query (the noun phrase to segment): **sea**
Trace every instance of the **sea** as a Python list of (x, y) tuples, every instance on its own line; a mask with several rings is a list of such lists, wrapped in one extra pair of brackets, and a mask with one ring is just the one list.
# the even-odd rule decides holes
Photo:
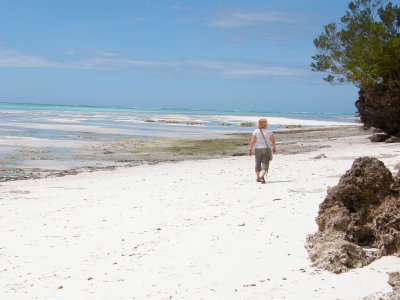
[[(268, 117), (268, 128), (272, 130), (303, 127), (339, 125), (343, 124), (350, 125), (357, 123), (358, 118), (351, 114), (339, 114), (296, 112), (268, 112), (208, 110), (98, 106), (58, 105), (15, 103), (0, 102), (0, 181), (59, 176), (81, 171), (130, 165), (135, 161), (147, 161), (153, 152), (134, 155), (136, 150), (131, 148), (137, 144), (146, 143), (162, 145), (165, 139), (188, 139), (225, 138), (234, 133), (251, 133), (256, 127), (259, 117)], [(121, 144), (128, 145), (128, 154), (123, 151), (116, 150)], [(111, 151), (103, 148), (113, 144)]]
[[(189, 137), (199, 138), (215, 134), (226, 133), (249, 132), (250, 128), (254, 126), (254, 120), (259, 117), (291, 119), (294, 126), (313, 127), (304, 121), (317, 121), (323, 124), (344, 123), (357, 124), (358, 118), (353, 114), (346, 114), (303, 112), (270, 112), (248, 111), (209, 110), (158, 108), (148, 108), (109, 106), (57, 105), (41, 104), (0, 102), (0, 137), (9, 136), (20, 137), (47, 138), (55, 140), (71, 138), (71, 134), (80, 132), (96, 134), (101, 134), (105, 137), (118, 137), (125, 136), (155, 138), (170, 137), (174, 138)], [(284, 127), (283, 124), (269, 122), (269, 129), (273, 130)]]

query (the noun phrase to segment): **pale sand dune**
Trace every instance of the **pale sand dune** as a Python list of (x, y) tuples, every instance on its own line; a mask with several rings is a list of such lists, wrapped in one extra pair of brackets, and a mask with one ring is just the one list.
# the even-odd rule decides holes
[[(306, 235), (317, 230), (315, 220), (319, 203), (325, 198), (327, 187), (336, 185), (340, 176), (349, 168), (356, 157), (369, 155), (381, 158), (391, 170), (398, 161), (400, 146), (396, 144), (372, 144), (363, 136), (322, 142), (334, 146), (305, 154), (275, 155), (266, 185), (256, 184), (253, 172), (253, 158), (241, 157), (162, 164), (91, 173), (82, 173), (74, 176), (2, 183), (0, 189), (0, 299), (236, 299), (360, 299), (371, 294), (391, 292), (386, 271), (400, 271), (400, 258), (385, 257), (366, 267), (339, 275), (313, 268), (304, 247)], [(328, 158), (312, 159), (323, 152)]]

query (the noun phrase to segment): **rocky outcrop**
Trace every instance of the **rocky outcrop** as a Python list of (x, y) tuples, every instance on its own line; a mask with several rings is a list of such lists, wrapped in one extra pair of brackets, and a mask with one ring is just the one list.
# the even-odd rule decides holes
[(341, 177), (338, 185), (328, 190), (327, 196), (320, 205), (317, 218), (318, 230), (315, 234), (308, 236), (306, 245), (310, 258), (315, 266), (337, 273), (343, 272), (352, 268), (361, 267), (384, 255), (400, 255), (400, 179), (393, 177), (389, 169), (378, 159), (371, 157), (363, 157), (355, 160), (351, 168)]
[(391, 90), (381, 85), (378, 85), (372, 90), (367, 91), (362, 89), (359, 92), (359, 98), (355, 104), (359, 112), (361, 121), (366, 128), (374, 127), (382, 130), (389, 135), (400, 137), (400, 90), (396, 89)]
[(381, 133), (375, 133), (370, 137), (369, 138), (371, 142), (384, 142), (391, 137), (390, 136), (389, 134)]
[(393, 289), (393, 292), (388, 295), (389, 296), (388, 299), (400, 299), (400, 273), (398, 272), (393, 272), (389, 273), (389, 278), (388, 282), (390, 286), (391, 285)]

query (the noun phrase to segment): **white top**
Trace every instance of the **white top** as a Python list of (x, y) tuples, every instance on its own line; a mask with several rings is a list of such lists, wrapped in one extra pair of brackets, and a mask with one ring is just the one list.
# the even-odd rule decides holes
[[(256, 142), (254, 148), (267, 148), (266, 144), (262, 135), (260, 131), (260, 129), (256, 129), (255, 131), (254, 129), (253, 136), (257, 137), (256, 138)], [(270, 138), (274, 134), (266, 129), (261, 129), (268, 144), (268, 148), (269, 146), (272, 150), (272, 143)]]

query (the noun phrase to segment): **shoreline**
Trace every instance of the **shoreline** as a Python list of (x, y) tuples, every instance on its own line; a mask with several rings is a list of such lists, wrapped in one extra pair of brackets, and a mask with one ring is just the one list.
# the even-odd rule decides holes
[(384, 298), (391, 291), (387, 272), (400, 272), (400, 258), (391, 256), (384, 257), (367, 266), (337, 275), (312, 266), (304, 246), (307, 234), (314, 233), (317, 229), (315, 218), (328, 189), (336, 184), (358, 156), (376, 156), (393, 172), (400, 153), (399, 144), (370, 143), (365, 133), (353, 135), (358, 131), (348, 131), (323, 130), (316, 132), (309, 132), (300, 139), (298, 133), (285, 133), (279, 142), (287, 141), (287, 155), (279, 152), (273, 159), (265, 186), (254, 181), (254, 157), (243, 156), (168, 162), (152, 165), (145, 164), (137, 167), (34, 180), (2, 182), (0, 186), (0, 234), (6, 241), (0, 248), (0, 296), (5, 299), (142, 299), (304, 299), (343, 300)]
[[(17, 150), (4, 159), (0, 167), (0, 182), (72, 175), (84, 172), (91, 172), (101, 170), (110, 170), (121, 167), (133, 167), (144, 164), (215, 158), (245, 155), (252, 129), (247, 133), (240, 133), (222, 134), (217, 137), (207, 138), (158, 139), (140, 138), (108, 138), (94, 144), (89, 141), (73, 150), (62, 153), (54, 154), (40, 148), (29, 148), (29, 141), (20, 140)], [(292, 154), (310, 151), (323, 147), (318, 141), (330, 138), (339, 138), (353, 135), (368, 134), (360, 129), (360, 125), (336, 126), (307, 128), (281, 129), (274, 131), (279, 149), (279, 154)]]

